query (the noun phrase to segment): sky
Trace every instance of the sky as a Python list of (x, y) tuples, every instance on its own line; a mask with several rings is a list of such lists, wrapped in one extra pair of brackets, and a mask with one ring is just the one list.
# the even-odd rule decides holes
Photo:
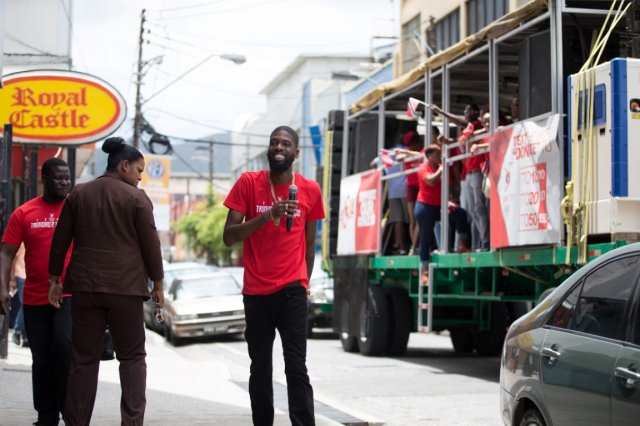
[[(142, 108), (145, 118), (161, 133), (171, 136), (187, 138), (199, 138), (229, 130), (239, 130), (246, 118), (264, 110), (265, 102), (260, 92), (271, 80), (300, 54), (370, 54), (371, 46), (389, 43), (373, 36), (398, 36), (397, 0), (109, 0), (74, 0), (72, 7), (72, 50), (73, 70), (88, 73), (101, 78), (116, 88), (126, 98), (129, 117), (116, 133), (124, 137), (131, 136), (136, 92), (135, 75), (137, 66), (141, 11), (146, 8), (143, 61), (147, 61), (141, 89), (143, 100), (151, 98)], [(243, 54), (247, 60), (243, 65), (238, 65), (214, 56), (159, 93), (158, 91), (212, 54)]]

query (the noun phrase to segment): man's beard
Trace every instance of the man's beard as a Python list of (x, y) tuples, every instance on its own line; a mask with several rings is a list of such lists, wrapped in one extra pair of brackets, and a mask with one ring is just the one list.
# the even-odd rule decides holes
[(280, 163), (275, 161), (272, 155), (267, 155), (269, 166), (271, 171), (279, 173), (287, 171), (292, 165), (295, 159), (293, 156), (289, 157), (290, 156), (285, 156), (285, 160)]

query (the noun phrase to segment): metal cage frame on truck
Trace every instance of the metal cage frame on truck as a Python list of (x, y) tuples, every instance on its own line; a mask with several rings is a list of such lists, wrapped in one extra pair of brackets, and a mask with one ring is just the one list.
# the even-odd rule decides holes
[[(547, 114), (558, 114), (566, 119), (565, 80), (585, 62), (571, 54), (585, 49), (585, 33), (599, 28), (610, 11), (596, 6), (603, 2), (588, 2), (592, 7), (584, 7), (585, 2), (565, 0), (535, 0), (497, 20), (476, 34), (437, 54), (413, 70), (390, 83), (377, 87), (347, 111), (330, 113), (327, 140), (323, 191), (328, 215), (323, 226), (323, 257), (330, 260), (335, 285), (334, 330), (339, 334), (344, 351), (359, 351), (366, 355), (403, 355), (411, 331), (427, 332), (448, 330), (456, 353), (475, 352), (482, 355), (498, 355), (508, 326), (534, 304), (545, 290), (556, 286), (581, 266), (575, 248), (564, 245), (521, 246), (474, 253), (447, 253), (448, 241), (446, 205), (449, 195), (447, 185), (442, 188), (442, 249), (431, 257), (427, 282), (421, 282), (421, 266), (418, 256), (361, 255), (336, 256), (339, 187), (340, 179), (364, 170), (364, 160), (373, 158), (381, 149), (390, 147), (388, 123), (394, 124), (397, 115), (405, 113), (407, 98), (413, 97), (432, 104), (436, 99), (445, 111), (459, 110), (470, 99), (461, 95), (476, 91), (480, 80), (489, 86), (486, 92), (490, 111), (496, 111), (506, 103), (505, 87), (519, 86), (519, 96), (527, 94), (527, 118), (538, 118)], [(529, 82), (528, 93), (520, 90), (521, 78), (539, 79), (528, 62), (528, 70), (521, 70), (523, 44), (529, 51), (529, 59), (546, 54), (538, 46), (548, 37), (548, 80)], [(606, 241), (597, 241), (588, 246), (588, 260), (624, 244), (612, 236)], [(616, 27), (615, 38), (605, 56), (616, 57), (629, 42), (630, 34), (622, 31), (623, 22)], [(566, 122), (561, 118), (557, 137), (561, 155), (559, 176), (565, 176)], [(376, 145), (365, 145), (358, 135), (366, 119), (371, 133), (373, 118), (376, 126)], [(549, 90), (548, 94), (533, 97), (531, 87), (538, 83)], [(490, 114), (490, 135), (498, 128), (498, 114)], [(431, 128), (432, 114), (428, 107), (425, 112), (426, 130)], [(449, 122), (444, 116), (442, 127), (448, 134)], [(442, 180), (448, 182), (448, 167), (444, 167)], [(452, 160), (444, 155), (443, 165)], [(532, 46), (532, 37), (540, 37)], [(547, 111), (540, 102), (548, 104)]]

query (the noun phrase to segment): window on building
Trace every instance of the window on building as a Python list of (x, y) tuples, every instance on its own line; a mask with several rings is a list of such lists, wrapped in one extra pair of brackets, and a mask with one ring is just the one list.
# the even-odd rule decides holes
[(509, 1), (507, 0), (467, 0), (467, 35), (474, 34), (492, 22), (498, 19), (507, 13)]
[(460, 41), (460, 13), (458, 8), (441, 19), (434, 23), (433, 21), (426, 34), (427, 44), (436, 52), (443, 50)]
[(420, 13), (413, 18), (405, 23), (402, 27), (402, 73), (406, 72), (419, 64), (420, 60), (420, 51), (415, 40), (416, 33), (419, 37), (420, 31)]

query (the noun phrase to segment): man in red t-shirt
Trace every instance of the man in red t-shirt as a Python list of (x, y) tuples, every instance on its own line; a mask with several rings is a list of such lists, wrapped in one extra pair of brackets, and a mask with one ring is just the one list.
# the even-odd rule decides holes
[[(415, 130), (409, 130), (403, 136), (403, 144), (407, 149), (396, 149), (397, 160), (403, 162), (403, 171), (416, 169), (423, 163), (424, 159), (422, 155), (417, 154), (424, 154), (424, 143), (422, 139)], [(406, 180), (405, 199), (409, 216), (409, 229), (411, 242), (410, 255), (414, 254), (418, 247), (418, 227), (414, 212), (419, 189), (417, 173), (413, 172), (406, 175)]]
[[(242, 241), (245, 271), (243, 289), (246, 324), (245, 336), (251, 361), (249, 388), (254, 425), (272, 425), (274, 417), (272, 379), (272, 349), (277, 329), (282, 341), (289, 400), (289, 416), (293, 425), (315, 425), (314, 415), (313, 394), (306, 367), (307, 289), (314, 262), (314, 252), (317, 221), (325, 216), (319, 184), (292, 172), (292, 163), (299, 156), (298, 135), (291, 127), (279, 126), (271, 133), (267, 154), (270, 171), (244, 172), (231, 190), (224, 203), (229, 209), (222, 239), (227, 246)], [(294, 184), (297, 188), (296, 200), (289, 200), (290, 188)]]
[[(26, 278), (23, 295), (24, 319), (32, 355), (33, 403), (38, 415), (37, 425), (57, 425), (64, 407), (68, 372), (70, 359), (71, 315), (71, 297), (66, 297), (60, 309), (53, 308), (48, 301), (49, 282), (48, 263), (50, 248), (55, 228), (66, 197), (69, 191), (71, 179), (70, 170), (66, 162), (57, 158), (50, 158), (43, 163), (41, 172), (44, 191), (42, 196), (31, 200), (16, 209), (11, 216), (0, 244), (0, 312), (8, 315), (10, 304), (8, 290), (11, 265), (21, 244), (25, 245), (25, 260)], [(66, 257), (65, 268), (69, 262), (71, 250)]]
[[(464, 160), (461, 177), (461, 206), (465, 208), (471, 219), (472, 224), (477, 230), (479, 235), (478, 241), (474, 241), (473, 245), (482, 250), (489, 250), (489, 220), (485, 205), (485, 200), (482, 190), (482, 165), (484, 162), (484, 156), (478, 155), (469, 157)], [(465, 107), (464, 116), (455, 115), (443, 110), (434, 104), (429, 107), (436, 113), (446, 117), (453, 123), (462, 129), (459, 139), (462, 142), (473, 136), (475, 131), (483, 128), (482, 124), (479, 120), (479, 107), (475, 104), (470, 104)]]

